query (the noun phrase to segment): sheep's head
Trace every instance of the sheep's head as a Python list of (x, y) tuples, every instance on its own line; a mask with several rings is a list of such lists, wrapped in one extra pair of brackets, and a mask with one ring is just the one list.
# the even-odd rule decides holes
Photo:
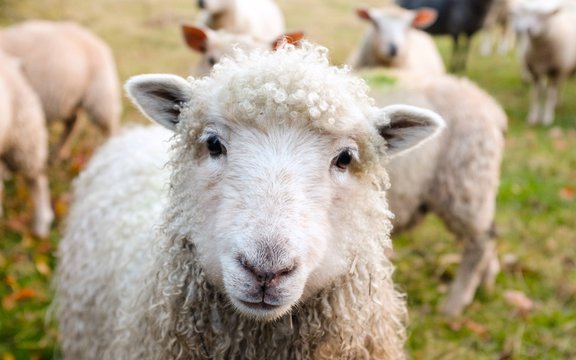
[(391, 5), (381, 9), (372, 9), (360, 8), (356, 10), (357, 15), (359, 18), (370, 22), (373, 27), (373, 46), (376, 53), (382, 61), (392, 61), (402, 53), (406, 43), (407, 33), (411, 27), (420, 28), (425, 28), (431, 25), (436, 21), (437, 15), (436, 10), (429, 8), (423, 8), (416, 10), (412, 10), (404, 9), (398, 6)]
[(197, 76), (206, 75), (212, 70), (213, 66), (226, 56), (232, 56), (236, 49), (240, 49), (244, 51), (248, 51), (256, 49), (274, 49), (283, 41), (294, 44), (303, 39), (303, 33), (299, 32), (284, 34), (277, 39), (271, 42), (254, 39), (250, 36), (243, 34), (236, 34), (227, 32), (223, 30), (214, 31), (208, 28), (184, 24), (182, 26), (182, 33), (187, 46), (192, 50), (202, 55), (195, 73)]
[(197, 4), (199, 8), (209, 12), (213, 14), (218, 14), (226, 11), (230, 11), (233, 7), (233, 0), (198, 0)]
[(549, 1), (536, 0), (532, 1), (525, 1), (514, 3), (511, 8), (512, 23), (517, 33), (527, 35), (534, 38), (538, 38), (545, 33), (548, 26), (548, 20), (561, 11), (560, 3), (556, 1)]
[(385, 198), (387, 178), (384, 168), (386, 157), (403, 151), (436, 133), (443, 123), (437, 115), (426, 110), (400, 105), (379, 109), (372, 107), (364, 82), (349, 75), (347, 70), (329, 66), (325, 49), (306, 44), (300, 50), (288, 45), (275, 52), (242, 53), (216, 66), (210, 77), (185, 80), (173, 75), (143, 75), (132, 78), (126, 85), (127, 91), (144, 114), (177, 134), (171, 185), (172, 189), (169, 221), (173, 222), (173, 229), (194, 245), (207, 279), (224, 293), (240, 314), (268, 321), (283, 315), (299, 303), (349, 271), (352, 260), (369, 243), (378, 243), (382, 258), (385, 247), (389, 246), (389, 215)]

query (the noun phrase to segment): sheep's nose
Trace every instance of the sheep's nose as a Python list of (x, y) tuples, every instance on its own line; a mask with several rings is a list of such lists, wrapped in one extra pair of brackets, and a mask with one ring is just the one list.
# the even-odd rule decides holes
[(398, 51), (398, 49), (396, 45), (394, 44), (390, 44), (389, 47), (389, 56), (393, 57), (397, 55)]
[(258, 266), (254, 265), (248, 261), (245, 257), (240, 257), (239, 261), (241, 265), (247, 272), (251, 273), (256, 281), (264, 288), (272, 286), (284, 277), (289, 275), (295, 271), (296, 266), (292, 264), (288, 266), (280, 266), (272, 268), (267, 268), (262, 266)]
[(205, 1), (203, 0), (198, 0), (198, 6), (200, 9), (204, 9), (205, 5)]

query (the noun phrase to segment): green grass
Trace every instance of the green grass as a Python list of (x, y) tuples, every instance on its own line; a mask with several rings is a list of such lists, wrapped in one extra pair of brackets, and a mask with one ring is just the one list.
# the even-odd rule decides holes
[[(394, 239), (395, 243), (396, 284), (407, 293), (410, 315), (408, 354), (414, 359), (576, 359), (576, 175), (576, 85), (574, 80), (567, 83), (553, 128), (527, 127), (524, 120), (528, 106), (528, 86), (520, 80), (519, 68), (514, 55), (481, 57), (475, 47), (471, 54), (467, 74), (496, 98), (504, 107), (509, 117), (509, 126), (498, 201), (497, 222), (499, 235), (498, 252), (504, 264), (493, 294), (481, 291), (462, 317), (447, 319), (436, 313), (436, 306), (443, 297), (456, 269), (452, 255), (460, 253), (459, 245), (436, 217), (430, 217), (419, 227)], [(55, 326), (47, 314), (52, 296), (50, 284), (56, 261), (54, 255), (64, 222), (70, 197), (70, 183), (102, 139), (94, 127), (83, 124), (71, 161), (50, 167), (52, 198), (58, 217), (49, 240), (34, 239), (25, 229), (31, 218), (31, 207), (22, 178), (8, 180), (4, 203), (6, 215), (0, 221), (0, 355), (5, 359), (50, 359), (57, 355)], [(196, 11), (193, 0), (2, 0), (0, 24), (6, 25), (28, 18), (71, 19), (90, 27), (110, 44), (116, 56), (122, 81), (135, 74), (149, 72), (167, 72), (186, 75), (198, 58), (183, 46), (177, 22), (195, 19)], [(353, 15), (354, 0), (311, 1), (303, 0), (278, 0), (286, 15), (289, 30), (304, 30), (308, 38), (330, 47), (333, 63), (344, 63), (366, 26)], [(507, 302), (504, 294), (509, 290), (518, 290), (534, 301), (534, 309), (523, 314)], [(125, 100), (124, 121), (144, 121)], [(445, 38), (439, 38), (438, 43), (445, 59), (449, 58), (450, 42)], [(391, 79), (376, 79), (376, 85), (387, 84)], [(53, 127), (51, 136), (56, 139), (58, 128)], [(377, 4), (376, 0), (363, 3)]]

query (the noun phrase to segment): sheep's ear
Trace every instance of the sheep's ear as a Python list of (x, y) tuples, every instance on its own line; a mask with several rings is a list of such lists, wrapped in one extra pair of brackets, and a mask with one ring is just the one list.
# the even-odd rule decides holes
[(356, 11), (357, 16), (361, 19), (369, 21), (372, 21), (372, 17), (370, 13), (370, 10), (366, 8), (357, 8)]
[(174, 75), (151, 74), (131, 77), (126, 83), (125, 88), (129, 96), (140, 111), (150, 119), (171, 130), (175, 130), (183, 106), (191, 100), (191, 86), (189, 82), (178, 76)]
[(437, 19), (438, 14), (435, 9), (423, 7), (415, 11), (415, 16), (412, 22), (412, 26), (420, 29), (424, 29), (434, 24)]
[(271, 45), (272, 50), (276, 50), (283, 44), (289, 44), (296, 45), (299, 41), (303, 39), (305, 33), (301, 32), (294, 32), (292, 33), (288, 33), (280, 36), (275, 40), (272, 43), (272, 47)]
[(208, 35), (207, 30), (195, 26), (183, 24), (182, 29), (183, 36), (186, 43), (191, 49), (201, 53), (206, 53), (208, 46)]
[(381, 136), (386, 140), (388, 149), (388, 154), (393, 157), (428, 140), (439, 133), (445, 125), (444, 120), (437, 114), (432, 111), (421, 108), (405, 105), (391, 105), (379, 110), (377, 115), (376, 126)]

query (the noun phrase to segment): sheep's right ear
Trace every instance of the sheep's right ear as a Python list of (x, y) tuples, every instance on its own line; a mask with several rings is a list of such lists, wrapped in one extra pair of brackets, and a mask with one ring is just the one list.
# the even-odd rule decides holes
[(272, 43), (272, 47), (271, 45), (272, 50), (276, 50), (283, 44), (288, 44), (297, 45), (299, 41), (303, 39), (304, 37), (304, 33), (302, 32), (293, 32), (291, 33), (287, 33), (280, 36), (275, 40)]
[(189, 82), (179, 76), (173, 75), (152, 74), (148, 75), (141, 75), (130, 78), (126, 83), (125, 88), (130, 98), (142, 113), (152, 120), (169, 129), (174, 131), (179, 121), (179, 117), (182, 109), (191, 99), (191, 86)]
[(386, 141), (388, 149), (388, 156), (393, 157), (430, 139), (437, 135), (445, 127), (445, 122), (439, 115), (432, 111), (417, 107), (405, 105), (392, 105), (381, 109), (378, 111), (375, 124), (379, 133)]
[(415, 15), (412, 22), (412, 26), (419, 29), (424, 29), (430, 26), (436, 22), (438, 16), (438, 12), (432, 8), (423, 7), (415, 11)]

